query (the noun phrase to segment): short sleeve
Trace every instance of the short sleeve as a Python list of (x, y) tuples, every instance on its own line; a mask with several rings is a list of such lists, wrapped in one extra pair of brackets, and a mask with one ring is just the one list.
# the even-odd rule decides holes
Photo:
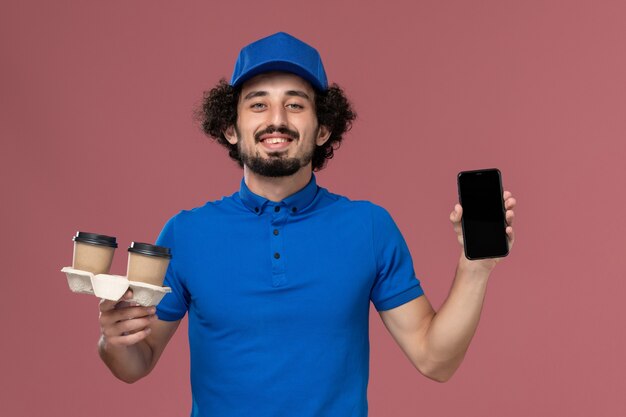
[(388, 310), (399, 306), (424, 294), (423, 290), (415, 274), (412, 258), (407, 245), (400, 231), (389, 213), (382, 207), (372, 204), (372, 232), (373, 246), (375, 253), (377, 274), (371, 291), (370, 298), (378, 311)]
[(177, 216), (173, 216), (164, 226), (156, 242), (156, 245), (167, 247), (171, 249), (172, 257), (169, 264), (164, 281), (164, 286), (171, 288), (171, 293), (166, 294), (157, 306), (156, 314), (160, 320), (171, 321), (175, 321), (183, 318), (189, 306), (189, 298), (188, 293), (182, 280), (178, 273), (178, 247), (176, 244), (175, 228)]

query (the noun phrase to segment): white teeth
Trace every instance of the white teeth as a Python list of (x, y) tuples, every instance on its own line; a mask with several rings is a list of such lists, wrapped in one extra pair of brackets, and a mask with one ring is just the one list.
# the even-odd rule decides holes
[(265, 140), (266, 144), (267, 143), (273, 144), (287, 142), (288, 140), (289, 139), (279, 138), (270, 138)]

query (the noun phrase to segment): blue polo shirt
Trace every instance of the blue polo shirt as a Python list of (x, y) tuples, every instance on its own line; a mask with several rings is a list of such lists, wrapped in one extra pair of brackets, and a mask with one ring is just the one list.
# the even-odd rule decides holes
[(158, 304), (157, 315), (162, 320), (180, 320), (187, 312), (191, 363), (192, 417), (366, 417), (368, 412), (367, 391), (369, 371), (369, 308), (371, 300), (378, 311), (394, 308), (423, 294), (407, 245), (392, 218), (385, 209), (367, 201), (353, 201), (318, 186), (314, 174), (304, 188), (280, 202), (273, 202), (250, 191), (242, 179), (239, 192), (188, 211), (182, 211), (167, 222), (156, 244), (171, 247), (173, 255), (164, 284), (173, 290)]

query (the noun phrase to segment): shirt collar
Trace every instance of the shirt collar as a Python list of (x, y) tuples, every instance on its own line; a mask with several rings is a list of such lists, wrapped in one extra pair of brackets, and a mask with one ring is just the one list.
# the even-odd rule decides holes
[(274, 207), (277, 206), (284, 206), (289, 212), (294, 214), (300, 212), (312, 203), (318, 191), (315, 174), (312, 173), (311, 178), (307, 185), (295, 193), (284, 199), (280, 202), (273, 202), (263, 197), (252, 192), (245, 183), (245, 178), (242, 178), (239, 192), (239, 196), (244, 205), (255, 214), (260, 215), (264, 210), (266, 206)]

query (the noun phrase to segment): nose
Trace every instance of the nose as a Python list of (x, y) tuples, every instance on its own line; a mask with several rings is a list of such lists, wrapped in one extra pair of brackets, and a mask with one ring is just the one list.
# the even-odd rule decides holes
[(275, 127), (287, 126), (287, 113), (285, 108), (281, 104), (272, 106), (269, 114), (270, 118), (268, 122), (272, 125), (277, 126)]

